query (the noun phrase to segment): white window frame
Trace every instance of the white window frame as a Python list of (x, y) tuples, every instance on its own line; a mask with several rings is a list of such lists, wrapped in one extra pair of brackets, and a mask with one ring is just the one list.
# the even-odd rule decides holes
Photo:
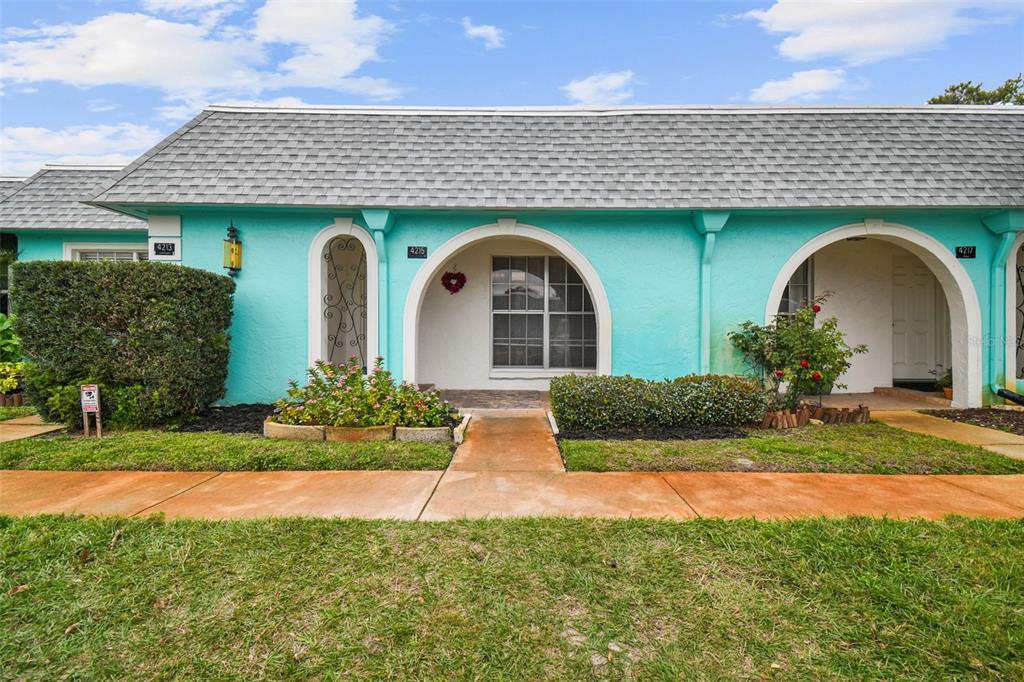
[(781, 308), (782, 304), (787, 298), (786, 293), (790, 288), (794, 279), (800, 271), (804, 264), (807, 264), (807, 278), (805, 283), (807, 292), (807, 299), (809, 304), (814, 299), (815, 293), (814, 281), (815, 277), (815, 260), (813, 255), (802, 262), (790, 277), (783, 289), (783, 293), (779, 303), (779, 308), (777, 315), (785, 317), (790, 317), (794, 315), (795, 311), (783, 311)]
[[(597, 374), (597, 368), (549, 367), (550, 341), (549, 328), (550, 318), (549, 300), (546, 289), (550, 286), (550, 258), (560, 258), (579, 275), (584, 289), (590, 297), (592, 310), (587, 313), (578, 313), (594, 315), (595, 322), (595, 364), (599, 363), (599, 329), (600, 321), (593, 298), (585, 279), (579, 274), (579, 270), (566, 258), (558, 254), (514, 250), (508, 251), (488, 253), (488, 284), (486, 293), (488, 298), (489, 334), (488, 354), (489, 366), (489, 377), (493, 379), (510, 378), (551, 378), (568, 374)], [(494, 349), (494, 315), (503, 311), (495, 311), (493, 307), (493, 261), (494, 257), (544, 257), (544, 282), (545, 292), (543, 310), (521, 312), (525, 315), (532, 314), (543, 314), (543, 367), (535, 366), (495, 366), (493, 353)], [(554, 314), (563, 314), (557, 310)]]
[(66, 261), (79, 261), (78, 254), (83, 251), (110, 251), (133, 252), (133, 262), (139, 262), (138, 254), (141, 252), (148, 254), (149, 248), (148, 243), (140, 243), (118, 242), (109, 243), (105, 242), (64, 242), (63, 247), (63, 259)]

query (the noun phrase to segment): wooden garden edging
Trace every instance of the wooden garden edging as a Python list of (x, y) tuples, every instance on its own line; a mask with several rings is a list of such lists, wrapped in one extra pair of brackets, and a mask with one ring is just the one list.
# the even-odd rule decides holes
[(762, 422), (761, 428), (785, 429), (798, 427), (807, 425), (813, 418), (825, 424), (864, 424), (870, 421), (870, 409), (866, 406), (860, 405), (856, 408), (833, 408), (801, 404), (796, 411), (767, 411)]

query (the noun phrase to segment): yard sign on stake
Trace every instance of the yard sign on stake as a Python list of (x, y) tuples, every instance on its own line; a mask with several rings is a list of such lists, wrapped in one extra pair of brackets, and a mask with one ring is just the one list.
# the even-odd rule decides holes
[(84, 432), (86, 436), (90, 436), (90, 413), (94, 416), (96, 424), (96, 433), (98, 438), (102, 438), (102, 425), (99, 392), (98, 385), (83, 385), (80, 387), (81, 405), (83, 416)]

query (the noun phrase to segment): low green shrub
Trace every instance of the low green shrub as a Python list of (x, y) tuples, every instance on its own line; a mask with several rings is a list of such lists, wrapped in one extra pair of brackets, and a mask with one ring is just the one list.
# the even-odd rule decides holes
[(356, 358), (351, 358), (349, 363), (336, 365), (325, 361), (319, 361), (307, 371), (308, 380), (305, 386), (300, 387), (296, 381), (290, 381), (287, 397), (274, 403), (277, 413), (274, 420), (284, 424), (299, 425), (320, 425), (346, 427), (363, 427), (383, 425), (414, 427), (433, 427), (449, 425), (452, 420), (450, 405), (441, 399), (437, 391), (422, 391), (407, 383), (396, 385), (390, 373), (383, 368), (383, 359), (378, 357), (372, 370), (367, 375)]
[(692, 426), (734, 426), (760, 421), (765, 411), (765, 398), (763, 390), (757, 383), (741, 377), (718, 375), (696, 375), (661, 381), (646, 380), (627, 376), (593, 376), (569, 375), (552, 379), (550, 387), (550, 399), (553, 412), (560, 428), (569, 431), (603, 431), (624, 429), (669, 428)]
[(24, 393), (45, 419), (63, 422), (72, 427), (80, 425), (79, 386), (90, 382), (99, 385), (104, 422), (112, 428), (133, 428), (175, 423), (185, 420), (224, 396), (229, 348), (228, 328), (231, 322), (234, 282), (229, 277), (188, 267), (152, 262), (125, 263), (107, 262), (30, 261), (13, 264), (11, 300), (17, 315), (14, 326), (29, 364), (24, 371)]

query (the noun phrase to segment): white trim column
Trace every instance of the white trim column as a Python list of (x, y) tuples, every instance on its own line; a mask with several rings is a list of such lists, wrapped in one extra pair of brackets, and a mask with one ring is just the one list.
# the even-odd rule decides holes
[(180, 264), (182, 260), (181, 217), (177, 215), (150, 215), (148, 219), (148, 258), (152, 261), (171, 262)]

